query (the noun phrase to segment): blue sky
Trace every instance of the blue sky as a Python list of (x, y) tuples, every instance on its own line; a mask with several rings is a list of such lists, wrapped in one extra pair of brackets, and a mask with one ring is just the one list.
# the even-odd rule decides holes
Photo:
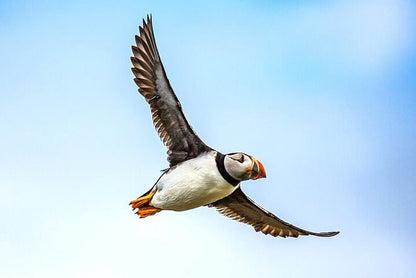
[[(0, 128), (0, 221), (0, 277), (125, 277), (137, 276), (202, 277), (222, 276), (352, 277), (412, 277), (416, 271), (416, 226), (416, 27), (414, 2), (400, 1), (295, 1), (156, 1), (55, 1), (4, 1), (0, 3)], [(150, 187), (167, 164), (164, 147), (153, 129), (147, 105), (137, 92), (130, 69), (131, 46), (141, 20), (148, 12), (153, 14), (156, 39), (168, 76), (194, 129), (207, 144), (223, 152), (243, 151), (255, 155), (266, 167), (268, 179), (246, 182), (241, 187), (253, 199), (285, 220), (303, 228), (318, 231), (340, 230), (342, 234), (330, 239), (313, 238), (283, 239), (256, 234), (251, 227), (229, 220), (206, 207), (182, 213), (164, 212), (141, 221), (131, 213), (128, 203)]]

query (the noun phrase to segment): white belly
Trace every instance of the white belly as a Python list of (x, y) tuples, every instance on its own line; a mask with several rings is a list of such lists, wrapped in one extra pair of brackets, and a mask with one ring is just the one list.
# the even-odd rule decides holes
[(181, 211), (190, 209), (209, 204), (225, 197), (232, 193), (236, 188), (223, 179), (216, 166), (215, 157), (216, 152), (210, 152), (193, 159), (182, 162), (162, 176), (156, 184), (156, 192), (149, 205), (163, 209)]

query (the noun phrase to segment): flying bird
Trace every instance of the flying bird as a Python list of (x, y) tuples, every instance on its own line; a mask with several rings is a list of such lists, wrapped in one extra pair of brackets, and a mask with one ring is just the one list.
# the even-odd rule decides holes
[(164, 170), (153, 186), (141, 196), (129, 203), (141, 219), (164, 210), (184, 211), (203, 206), (215, 207), (218, 212), (235, 220), (251, 225), (257, 231), (277, 237), (297, 237), (301, 235), (311, 235), (323, 237), (331, 237), (339, 232), (312, 232), (299, 228), (280, 219), (272, 213), (261, 207), (244, 194), (241, 188), (241, 182), (249, 179), (254, 180), (266, 177), (266, 171), (261, 162), (253, 156), (240, 152), (224, 154), (210, 147), (203, 142), (194, 131), (184, 115), (181, 105), (170, 84), (165, 71), (157, 48), (152, 25), (152, 17), (148, 15), (146, 22), (143, 18), (143, 26), (139, 28), (140, 35), (135, 36), (136, 45), (132, 46), (133, 55), (131, 61), (133, 65), (132, 69), (139, 92), (150, 106), (153, 123), (161, 139), (168, 149), (167, 153), (169, 165), (168, 169)]

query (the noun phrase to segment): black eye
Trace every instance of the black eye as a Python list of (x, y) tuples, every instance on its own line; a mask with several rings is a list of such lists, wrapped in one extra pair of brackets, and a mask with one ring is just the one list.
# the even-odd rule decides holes
[(245, 162), (244, 161), (244, 155), (242, 155), (240, 159), (238, 161), (241, 163)]
[(231, 159), (240, 162), (238, 163), (243, 163), (244, 161), (244, 155), (241, 155), (238, 159), (231, 156), (230, 157)]

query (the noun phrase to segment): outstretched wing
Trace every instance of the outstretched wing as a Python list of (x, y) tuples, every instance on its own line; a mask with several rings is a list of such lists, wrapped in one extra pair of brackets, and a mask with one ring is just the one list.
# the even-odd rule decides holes
[(270, 212), (257, 205), (242, 192), (241, 188), (237, 188), (232, 194), (209, 205), (211, 207), (213, 206), (222, 214), (240, 222), (246, 223), (254, 227), (257, 232), (260, 231), (265, 234), (269, 234), (275, 237), (279, 236), (284, 237), (297, 237), (300, 235), (311, 235), (323, 237), (332, 237), (340, 232), (324, 232), (318, 233), (312, 232), (299, 228), (280, 219)]
[(161, 139), (168, 149), (168, 160), (171, 166), (188, 159), (195, 157), (202, 152), (211, 150), (196, 134), (186, 119), (181, 107), (181, 105), (172, 88), (167, 77), (158, 52), (154, 36), (151, 16), (147, 16), (147, 24), (143, 19), (143, 27), (139, 27), (140, 35), (135, 37), (136, 42), (136, 46), (132, 46), (133, 56), (131, 59), (133, 66), (132, 70), (135, 76), (134, 81), (139, 86), (139, 91), (150, 105), (151, 112), (154, 125)]

